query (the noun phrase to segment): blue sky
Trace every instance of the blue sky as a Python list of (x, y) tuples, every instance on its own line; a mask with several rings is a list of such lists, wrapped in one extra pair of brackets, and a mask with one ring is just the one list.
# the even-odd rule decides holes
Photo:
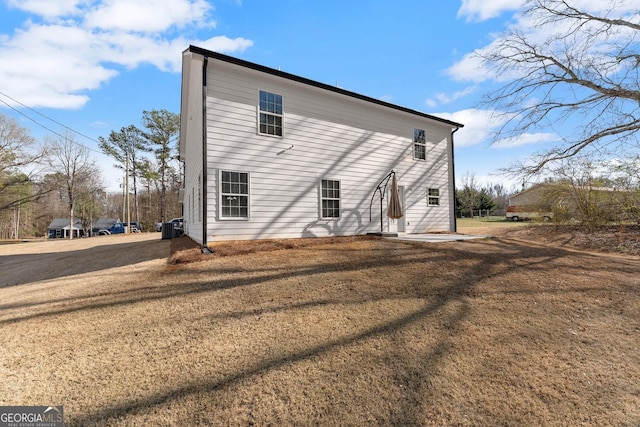
[(298, 75), (465, 124), (457, 134), (455, 155), (457, 179), (473, 174), (479, 182), (503, 183), (509, 187), (515, 184), (499, 174), (499, 169), (542, 149), (554, 139), (548, 135), (528, 135), (519, 140), (490, 145), (490, 135), (495, 126), (488, 119), (490, 112), (479, 108), (480, 95), (499, 84), (469, 54), (489, 46), (507, 26), (519, 26), (518, 15), (522, 0), (479, 0), (445, 1), (403, 0), (369, 0), (365, 2), (284, 0), (276, 2), (249, 0), (0, 0), (0, 113), (14, 117), (36, 137), (57, 136), (39, 126), (24, 115), (61, 134), (65, 128), (35, 113), (34, 110), (80, 133), (75, 140), (87, 146), (103, 171), (106, 188), (116, 190), (122, 174), (111, 167), (113, 161), (100, 154), (95, 139), (129, 124), (139, 125), (143, 110), (165, 109), (179, 114), (181, 52), (191, 44)]

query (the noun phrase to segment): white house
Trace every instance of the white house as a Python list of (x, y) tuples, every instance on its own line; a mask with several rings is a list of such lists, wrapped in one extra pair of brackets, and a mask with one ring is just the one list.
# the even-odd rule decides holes
[[(356, 235), (378, 232), (418, 233), (455, 231), (453, 140), (454, 133), (463, 125), (305, 78), (200, 48), (191, 46), (183, 54), (181, 109), (180, 158), (184, 163), (184, 188), (181, 193), (186, 234), (202, 245), (215, 241), (272, 238)], [(386, 194), (381, 213), (379, 184), (393, 170), (396, 175), (405, 216), (397, 220), (386, 218)]]
[(70, 218), (54, 218), (47, 228), (47, 238), (68, 238), (70, 233), (70, 228), (72, 231), (74, 239), (80, 237), (84, 235), (83, 225), (80, 219), (76, 218), (73, 219), (73, 223), (70, 227)]

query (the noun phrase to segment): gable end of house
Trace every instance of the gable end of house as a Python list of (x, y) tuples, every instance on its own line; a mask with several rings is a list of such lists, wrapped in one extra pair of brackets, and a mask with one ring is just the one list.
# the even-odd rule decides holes
[(396, 110), (415, 115), (449, 125), (454, 128), (464, 128), (463, 124), (455, 122), (422, 112), (390, 103), (385, 101), (333, 86), (279, 70), (216, 52), (191, 45), (186, 51), (201, 55), (205, 58), (210, 58), (229, 63), (275, 76), (293, 81), (318, 88), (350, 97)]

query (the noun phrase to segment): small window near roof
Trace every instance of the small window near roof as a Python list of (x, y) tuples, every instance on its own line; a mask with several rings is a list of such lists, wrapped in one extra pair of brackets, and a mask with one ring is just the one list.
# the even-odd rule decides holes
[(268, 135), (281, 136), (283, 135), (283, 100), (281, 95), (276, 94), (264, 91), (259, 91), (259, 133)]
[(425, 130), (421, 129), (415, 128), (413, 138), (413, 158), (417, 160), (426, 160), (426, 134)]

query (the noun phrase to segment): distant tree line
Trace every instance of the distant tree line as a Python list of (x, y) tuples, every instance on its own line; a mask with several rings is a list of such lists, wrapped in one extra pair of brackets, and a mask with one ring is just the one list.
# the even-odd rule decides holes
[(456, 217), (472, 217), (482, 215), (503, 215), (508, 205), (509, 197), (534, 185), (543, 184), (542, 197), (529, 209), (553, 212), (553, 222), (562, 223), (581, 224), (592, 230), (600, 226), (611, 224), (640, 224), (640, 156), (610, 159), (605, 153), (584, 153), (548, 166), (545, 178), (539, 182), (508, 190), (501, 184), (489, 184), (481, 187), (473, 175), (464, 176), (456, 191)]
[(0, 239), (12, 239), (43, 236), (53, 218), (79, 218), (87, 236), (94, 220), (101, 217), (119, 218), (123, 221), (137, 221), (144, 230), (151, 230), (156, 222), (163, 222), (173, 217), (181, 216), (181, 205), (177, 195), (182, 185), (182, 167), (178, 159), (179, 115), (163, 110), (143, 111), (141, 127), (130, 125), (111, 132), (107, 138), (99, 137), (99, 145), (103, 153), (114, 159), (115, 165), (123, 171), (123, 186), (121, 192), (110, 193), (105, 190), (101, 171), (91, 159), (89, 149), (77, 141), (71, 132), (37, 141), (12, 118), (0, 114)]
[(487, 215), (496, 212), (504, 216), (504, 210), (508, 203), (508, 198), (514, 191), (506, 188), (503, 184), (497, 183), (492, 183), (482, 186), (478, 183), (474, 175), (467, 174), (463, 177), (461, 185), (457, 188), (455, 193), (456, 201), (456, 217), (472, 217), (481, 215)]

